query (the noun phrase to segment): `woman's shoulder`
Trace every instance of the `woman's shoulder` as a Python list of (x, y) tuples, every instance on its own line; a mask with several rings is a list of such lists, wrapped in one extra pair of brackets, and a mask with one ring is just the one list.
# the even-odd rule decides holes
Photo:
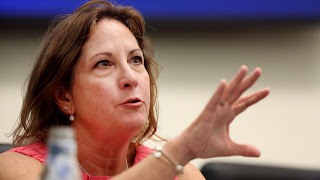
[(47, 153), (47, 149), (45, 145), (45, 144), (40, 141), (36, 141), (28, 145), (24, 146), (18, 147), (8, 150), (8, 152), (15, 152), (32, 158), (35, 159), (43, 164), (44, 164), (46, 159)]
[(6, 151), (8, 152), (1, 153), (0, 156), (0, 179), (4, 179), (8, 180), (15, 179), (37, 179), (40, 175), (44, 167), (39, 161), (31, 157), (15, 152), (8, 151)]
[(37, 141), (28, 145), (14, 148), (7, 151), (1, 154), (0, 155), (0, 179), (9, 179), (7, 180), (14, 179), (35, 179), (39, 177), (44, 167), (42, 163), (44, 164), (47, 152), (45, 145), (39, 141)]

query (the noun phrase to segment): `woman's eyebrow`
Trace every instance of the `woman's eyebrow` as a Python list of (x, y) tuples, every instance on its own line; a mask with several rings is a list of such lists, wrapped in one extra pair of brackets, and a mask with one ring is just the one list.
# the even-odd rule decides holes
[(105, 51), (107, 52), (103, 52), (95, 54), (91, 57), (88, 59), (93, 60), (94, 57), (101, 55), (106, 55), (112, 57), (113, 54), (111, 52)]
[[(110, 52), (107, 51), (99, 53), (93, 55), (93, 56), (89, 58), (91, 60), (95, 57), (101, 55), (106, 55), (112, 57), (113, 54)], [(138, 48), (136, 49), (134, 49), (129, 52), (130, 55), (134, 54), (135, 52), (140, 51), (142, 54), (142, 50)]]
[(131, 55), (136, 52), (139, 51), (142, 53), (142, 50), (139, 48), (135, 49), (134, 49), (129, 52), (130, 56)]

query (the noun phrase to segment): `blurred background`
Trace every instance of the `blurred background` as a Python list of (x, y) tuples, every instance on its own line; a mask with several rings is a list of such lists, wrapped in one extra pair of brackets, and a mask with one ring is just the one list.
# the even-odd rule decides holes
[[(159, 135), (169, 139), (179, 134), (197, 117), (204, 107), (222, 78), (229, 80), (238, 70), (242, 64), (246, 64), (251, 72), (256, 67), (261, 67), (263, 71), (261, 78), (247, 94), (266, 87), (271, 87), (271, 93), (268, 98), (248, 109), (236, 118), (231, 127), (231, 138), (237, 142), (252, 144), (258, 147), (262, 153), (261, 158), (227, 157), (191, 161), (199, 168), (208, 161), (219, 162), (237, 162), (245, 164), (259, 164), (312, 169), (320, 170), (320, 106), (320, 0), (211, 0), (185, 1), (181, 0), (171, 1), (167, 0), (157, 1), (128, 1), (111, 1), (117, 4), (133, 6), (143, 14), (147, 23), (147, 31), (155, 50), (155, 56), (162, 68), (158, 81), (160, 106)], [(18, 119), (24, 91), (24, 84), (39, 50), (38, 47), (51, 19), (58, 14), (66, 14), (71, 13), (78, 7), (86, 1), (50, 0), (43, 1), (29, 0), (1, 0), (0, 6), (0, 142), (11, 142), (11, 137), (5, 136), (12, 131)], [(152, 147), (155, 142), (145, 142)]]

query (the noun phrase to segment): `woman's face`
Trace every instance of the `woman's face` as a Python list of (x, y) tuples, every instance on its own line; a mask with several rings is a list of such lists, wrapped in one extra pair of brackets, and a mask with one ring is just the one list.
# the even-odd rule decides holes
[(75, 66), (74, 73), (74, 77), (71, 94), (72, 98), (72, 105), (75, 111), (75, 122), (80, 124), (95, 131), (110, 134), (114, 133), (118, 134), (131, 132), (135, 134), (143, 127), (148, 117), (150, 101), (150, 93), (149, 76), (144, 66), (144, 59), (143, 54), (135, 38), (128, 28), (119, 21), (110, 19), (101, 19), (90, 33), (88, 39), (83, 46), (81, 54)]

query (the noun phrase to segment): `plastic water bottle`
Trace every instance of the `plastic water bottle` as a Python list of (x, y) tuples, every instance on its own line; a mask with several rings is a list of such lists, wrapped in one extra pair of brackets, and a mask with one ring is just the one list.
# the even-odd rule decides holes
[(44, 180), (81, 180), (81, 174), (80, 169), (77, 162), (77, 145), (74, 136), (74, 132), (72, 128), (68, 126), (60, 126), (58, 127), (54, 127), (50, 129), (49, 134), (49, 138), (47, 144), (48, 150), (49, 150), (47, 159), (47, 163), (41, 179)]

